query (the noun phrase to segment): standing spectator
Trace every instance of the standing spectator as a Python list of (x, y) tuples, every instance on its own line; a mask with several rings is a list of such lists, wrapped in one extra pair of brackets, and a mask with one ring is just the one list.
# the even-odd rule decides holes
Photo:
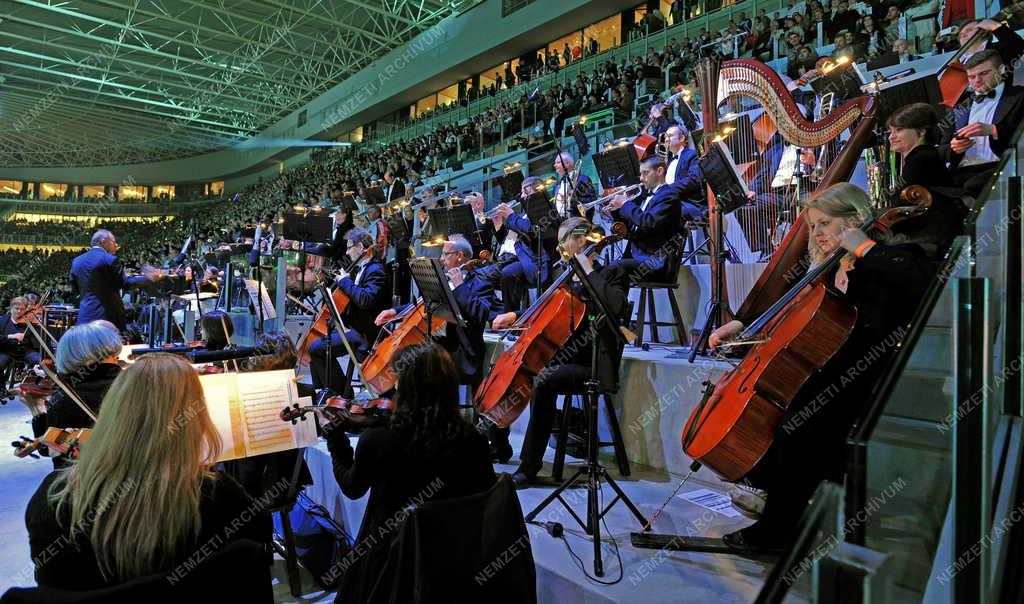
[(565, 43), (562, 54), (564, 65), (569, 65), (572, 60), (572, 53), (569, 44)]
[(678, 25), (684, 21), (684, 4), (683, 0), (673, 0), (670, 7), (670, 16), (672, 25)]
[(904, 14), (910, 21), (916, 33), (915, 39), (907, 39), (911, 44), (911, 50), (920, 53), (932, 48), (937, 30), (937, 17), (939, 6), (938, 0), (922, 0), (904, 10)]

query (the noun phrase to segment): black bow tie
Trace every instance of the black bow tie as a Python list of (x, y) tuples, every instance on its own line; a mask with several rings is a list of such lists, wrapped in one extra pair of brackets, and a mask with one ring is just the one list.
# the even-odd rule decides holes
[(986, 99), (994, 99), (997, 93), (993, 90), (985, 94), (976, 93), (973, 98), (974, 102), (981, 102)]

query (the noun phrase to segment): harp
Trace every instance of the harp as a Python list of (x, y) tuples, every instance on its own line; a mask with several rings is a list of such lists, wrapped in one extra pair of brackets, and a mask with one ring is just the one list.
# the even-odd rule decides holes
[[(868, 95), (846, 101), (819, 121), (808, 120), (780, 77), (769, 67), (759, 61), (742, 59), (722, 62), (709, 58), (698, 65), (696, 74), (703, 101), (705, 139), (719, 128), (720, 113), (757, 113), (746, 136), (728, 143), (751, 161), (739, 165), (755, 194), (755, 203), (736, 211), (751, 246), (770, 259), (737, 312), (739, 316), (758, 315), (781, 297), (801, 275), (800, 266), (807, 254), (808, 228), (798, 204), (801, 197), (850, 178), (862, 152), (870, 142), (876, 119), (876, 101)], [(780, 161), (780, 149), (788, 145), (812, 151), (829, 146), (842, 146), (812, 182), (806, 175), (793, 179), (793, 186), (772, 186)], [(709, 196), (709, 216), (716, 217), (714, 197)], [(728, 300), (723, 280), (713, 276), (713, 281), (722, 283), (721, 300)], [(851, 127), (853, 132), (844, 143), (839, 138)], [(722, 268), (711, 262), (713, 272)], [(784, 226), (786, 216), (793, 218)]]

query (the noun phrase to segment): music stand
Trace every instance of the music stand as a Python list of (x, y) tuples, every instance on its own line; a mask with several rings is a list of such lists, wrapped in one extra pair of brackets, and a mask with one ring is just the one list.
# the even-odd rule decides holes
[(297, 211), (290, 211), (284, 215), (283, 236), (286, 240), (310, 243), (333, 244), (334, 220), (330, 214), (324, 213)]
[(482, 245), (478, 230), (478, 223), (471, 207), (468, 203), (451, 207), (447, 211), (447, 231), (446, 235), (461, 234), (476, 247)]
[(605, 189), (615, 187), (639, 184), (639, 160), (633, 145), (626, 144), (624, 145), (616, 145), (605, 151), (599, 153), (595, 153), (592, 157), (602, 185)]
[(556, 237), (559, 218), (554, 206), (545, 192), (533, 192), (523, 203), (523, 208), (529, 219), (534, 232), (539, 235), (538, 239), (551, 239)]
[(908, 68), (905, 76), (903, 71), (889, 76), (893, 80), (885, 80), (872, 82), (861, 88), (869, 92), (878, 92), (879, 108), (878, 123), (883, 123), (894, 112), (904, 106), (914, 103), (924, 103), (934, 106), (938, 105), (943, 101), (938, 79), (933, 73), (916, 73), (914, 69)]
[(365, 205), (381, 205), (386, 203), (386, 198), (383, 189), (379, 187), (369, 187), (362, 190)]
[[(598, 460), (598, 445), (599, 438), (597, 420), (599, 411), (600, 387), (597, 366), (599, 338), (593, 328), (615, 335), (616, 345), (624, 345), (625, 339), (601, 295), (580, 264), (575, 256), (569, 260), (570, 268), (587, 292), (588, 300), (598, 312), (592, 313), (587, 309), (583, 311), (589, 315), (592, 334), (590, 338), (591, 354), (590, 377), (585, 381), (586, 389), (584, 396), (588, 410), (588, 446), (586, 463), (523, 518), (527, 522), (532, 522), (540, 512), (556, 499), (560, 501), (570, 514), (592, 539), (594, 548), (594, 570), (597, 577), (605, 576), (601, 556), (601, 520), (620, 499), (644, 527), (647, 520)], [(583, 523), (562, 496), (565, 490), (572, 487), (585, 476), (588, 490), (587, 522)], [(600, 495), (602, 478), (615, 491), (616, 497), (608, 506), (602, 509)]]
[(432, 317), (436, 316), (446, 322), (462, 327), (467, 327), (452, 291), (448, 284), (448, 278), (439, 259), (435, 258), (417, 258), (410, 261), (409, 265), (411, 274), (423, 299), (427, 326), (431, 325)]

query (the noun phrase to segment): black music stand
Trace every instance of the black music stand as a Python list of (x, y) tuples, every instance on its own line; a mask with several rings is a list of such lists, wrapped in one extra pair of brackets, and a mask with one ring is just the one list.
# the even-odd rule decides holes
[(435, 258), (418, 258), (410, 261), (410, 271), (423, 300), (428, 330), (434, 316), (460, 327), (467, 327), (452, 291), (448, 284), (448, 278), (439, 259)]
[(447, 211), (447, 235), (460, 234), (464, 236), (474, 247), (478, 247), (483, 244), (479, 234), (478, 226), (478, 222), (473, 212), (472, 208), (468, 203), (450, 207)]
[(698, 354), (704, 353), (713, 328), (723, 324), (723, 319), (729, 316), (730, 310), (726, 301), (723, 297), (726, 259), (736, 261), (733, 253), (727, 248), (724, 230), (724, 216), (747, 203), (747, 187), (740, 177), (728, 149), (722, 141), (708, 145), (708, 153), (700, 159), (700, 164), (708, 184), (715, 196), (715, 202), (713, 210), (716, 214), (715, 227), (707, 240), (687, 257), (684, 262), (697, 253), (700, 248), (709, 243), (707, 251), (716, 250), (718, 253), (709, 258), (710, 262), (716, 264), (718, 270), (711, 270), (714, 277), (710, 306), (706, 319), (697, 340), (691, 348), (688, 358), (689, 363), (694, 362)]
[(334, 218), (329, 213), (297, 211), (290, 211), (284, 215), (283, 237), (288, 240), (309, 243), (333, 244)]
[(519, 197), (525, 176), (521, 170), (514, 170), (504, 175), (500, 180), (503, 192), (502, 197), (505, 200), (511, 200)]
[[(598, 460), (598, 447), (599, 439), (597, 418), (599, 413), (600, 385), (597, 368), (598, 350), (598, 338), (596, 332), (592, 330), (590, 375), (586, 382), (585, 402), (589, 411), (588, 422), (588, 445), (586, 462), (571, 476), (523, 518), (527, 522), (532, 522), (544, 508), (557, 499), (593, 540), (595, 576), (604, 577), (603, 562), (601, 558), (601, 520), (620, 499), (644, 527), (647, 520)], [(569, 259), (569, 269), (580, 281), (587, 293), (588, 300), (598, 310), (594, 314), (585, 309), (590, 318), (591, 327), (614, 335), (617, 345), (625, 344), (625, 339), (600, 293), (583, 269), (576, 256)], [(588, 494), (587, 519), (585, 524), (561, 496), (565, 490), (571, 488), (584, 476), (587, 481)], [(615, 491), (616, 497), (602, 510), (600, 495), (602, 478)]]
[(386, 197), (382, 188), (378, 187), (367, 187), (362, 190), (365, 205), (381, 205), (386, 203)]
[[(557, 230), (560, 220), (554, 205), (545, 192), (534, 192), (521, 203), (525, 212), (530, 221), (533, 233), (537, 261), (535, 280), (538, 296), (544, 284), (541, 281), (541, 264), (539, 260), (542, 256), (545, 242), (555, 239), (557, 235)], [(571, 203), (572, 193), (570, 193), (570, 200), (566, 200)], [(572, 188), (575, 190), (575, 180)]]
[(634, 147), (630, 144), (616, 145), (607, 150), (593, 155), (593, 160), (602, 185), (606, 188), (639, 184), (639, 160)]

